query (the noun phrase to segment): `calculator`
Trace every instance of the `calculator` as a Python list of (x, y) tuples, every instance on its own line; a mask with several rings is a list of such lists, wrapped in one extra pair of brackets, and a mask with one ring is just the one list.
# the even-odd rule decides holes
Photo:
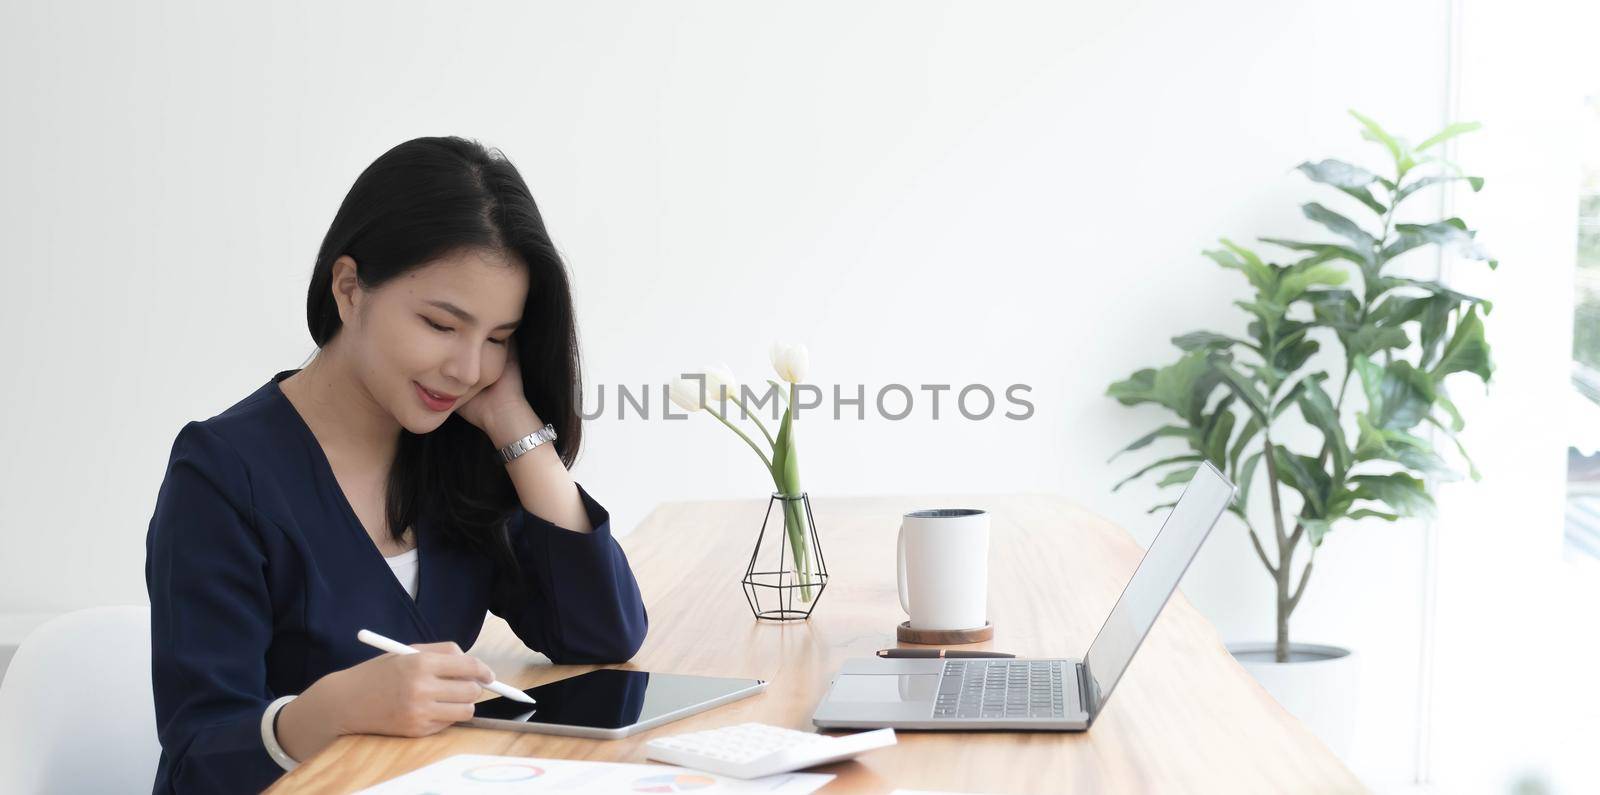
[(645, 744), (646, 758), (739, 779), (751, 779), (848, 759), (866, 751), (896, 744), (894, 729), (887, 728), (836, 737), (757, 723), (745, 723), (720, 728), (653, 739)]

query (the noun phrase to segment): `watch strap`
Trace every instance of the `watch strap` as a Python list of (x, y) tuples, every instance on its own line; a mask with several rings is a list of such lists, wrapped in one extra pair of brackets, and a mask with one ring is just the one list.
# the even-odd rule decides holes
[(509, 463), (544, 443), (552, 441), (557, 437), (555, 428), (551, 424), (547, 424), (541, 428), (498, 449), (504, 463)]

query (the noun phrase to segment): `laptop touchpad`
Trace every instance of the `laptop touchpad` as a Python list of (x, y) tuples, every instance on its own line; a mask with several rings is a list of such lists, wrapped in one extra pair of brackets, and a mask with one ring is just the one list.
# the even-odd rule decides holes
[(936, 693), (939, 676), (935, 674), (901, 675), (866, 675), (842, 674), (837, 677), (831, 692), (831, 700), (841, 702), (872, 702), (876, 703), (893, 702), (932, 702)]

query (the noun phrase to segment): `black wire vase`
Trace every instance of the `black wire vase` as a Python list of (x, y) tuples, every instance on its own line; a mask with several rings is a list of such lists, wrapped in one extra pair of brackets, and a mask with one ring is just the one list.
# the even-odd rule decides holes
[(783, 621), (808, 619), (826, 584), (828, 577), (807, 493), (791, 496), (773, 492), (741, 585), (756, 619)]

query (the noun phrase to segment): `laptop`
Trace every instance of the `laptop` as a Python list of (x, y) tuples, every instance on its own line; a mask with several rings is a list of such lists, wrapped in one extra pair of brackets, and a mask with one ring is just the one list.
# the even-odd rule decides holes
[(907, 659), (863, 658), (847, 660), (814, 713), (812, 723), (821, 728), (882, 728), (961, 731), (984, 729), (1087, 731), (1106, 704), (1116, 685), (1206, 537), (1236, 495), (1236, 487), (1208, 461), (1198, 468), (1156, 536), (1083, 659)]

